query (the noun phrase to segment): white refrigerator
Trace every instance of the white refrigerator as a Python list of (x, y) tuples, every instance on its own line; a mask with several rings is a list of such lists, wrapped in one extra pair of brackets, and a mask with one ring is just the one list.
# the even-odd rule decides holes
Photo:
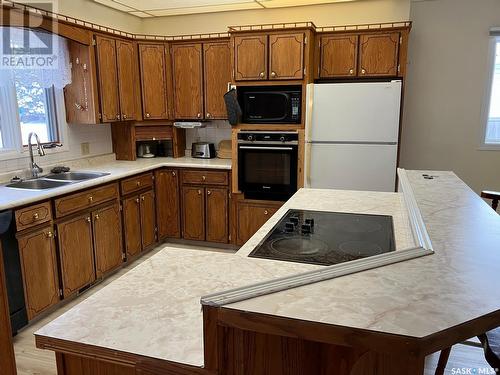
[(307, 187), (372, 191), (395, 191), (400, 117), (401, 91), (401, 80), (388, 82), (308, 84), (307, 91), (305, 169)]

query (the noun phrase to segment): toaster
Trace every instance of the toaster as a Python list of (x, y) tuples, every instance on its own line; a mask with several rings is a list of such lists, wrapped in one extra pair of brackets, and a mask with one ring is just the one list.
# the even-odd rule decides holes
[(206, 159), (215, 158), (216, 156), (215, 147), (213, 143), (203, 142), (196, 142), (192, 144), (191, 155), (194, 158), (201, 158)]

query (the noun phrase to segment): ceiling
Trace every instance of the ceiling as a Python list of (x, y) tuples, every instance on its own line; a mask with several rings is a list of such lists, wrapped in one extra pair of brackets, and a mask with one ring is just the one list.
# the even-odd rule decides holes
[(139, 17), (144, 18), (192, 14), (244, 10), (274, 8), (280, 8), (298, 6), (322, 4), (351, 1), (356, 0), (143, 0), (139, 1), (135, 0), (93, 0), (93, 1), (130, 14)]

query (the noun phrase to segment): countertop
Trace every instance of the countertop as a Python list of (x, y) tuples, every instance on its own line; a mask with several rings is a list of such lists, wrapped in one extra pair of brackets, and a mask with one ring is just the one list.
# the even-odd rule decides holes
[(13, 189), (0, 185), (0, 210), (8, 209), (39, 201), (68, 193), (93, 187), (107, 182), (111, 182), (125, 177), (163, 167), (190, 168), (213, 169), (218, 169), (231, 170), (231, 159), (199, 159), (188, 157), (175, 158), (169, 157), (158, 157), (149, 159), (138, 159), (135, 161), (125, 161), (109, 160), (109, 158), (105, 158), (83, 159), (71, 165), (73, 171), (83, 171), (106, 172), (111, 174), (102, 177), (71, 184), (51, 189), (43, 190)]
[[(424, 180), (420, 171), (408, 171), (409, 179), (432, 241), (435, 254), (325, 281), (224, 306), (228, 308), (405, 336), (423, 337), (500, 309), (500, 274), (499, 269), (500, 217), (452, 172), (431, 172), (438, 177), (432, 180)], [(289, 208), (316, 209), (371, 213), (392, 213), (395, 217), (397, 249), (413, 244), (405, 215), (401, 195), (396, 193), (376, 193), (302, 189), (283, 206), (270, 220), (236, 255), (181, 249), (166, 245), (164, 249), (38, 331), (36, 335), (89, 345), (197, 366), (203, 366), (202, 317), (199, 300), (203, 295), (310, 270), (321, 266), (267, 260), (247, 257), (248, 252)]]

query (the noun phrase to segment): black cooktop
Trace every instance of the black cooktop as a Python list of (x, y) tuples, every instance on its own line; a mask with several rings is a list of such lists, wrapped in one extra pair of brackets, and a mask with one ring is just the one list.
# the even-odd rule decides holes
[(394, 251), (395, 245), (392, 216), (299, 210), (289, 210), (273, 229), (249, 255), (251, 257), (324, 265), (332, 265)]

